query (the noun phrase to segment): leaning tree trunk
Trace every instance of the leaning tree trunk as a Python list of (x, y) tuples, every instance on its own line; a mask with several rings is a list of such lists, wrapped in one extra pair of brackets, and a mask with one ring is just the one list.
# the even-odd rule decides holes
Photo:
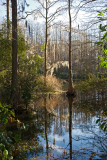
[(18, 50), (17, 39), (17, 0), (12, 0), (12, 89), (11, 100), (13, 107), (16, 107), (17, 105), (17, 94), (18, 96), (17, 91), (17, 82), (18, 84), (17, 79), (17, 54)]
[(7, 0), (7, 38), (9, 38), (10, 28), (9, 13), (9, 0)]
[(67, 94), (74, 94), (73, 91), (74, 93), (73, 88), (72, 75), (72, 56), (71, 43), (71, 13), (70, 8), (71, 10), (70, 3), (71, 5), (70, 0), (68, 0), (68, 5), (69, 19), (69, 85)]

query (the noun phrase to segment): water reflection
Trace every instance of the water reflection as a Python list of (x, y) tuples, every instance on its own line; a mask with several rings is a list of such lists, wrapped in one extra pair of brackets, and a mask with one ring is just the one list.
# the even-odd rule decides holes
[[(60, 159), (58, 160), (71, 159), (79, 160), (88, 159), (99, 159), (106, 160), (107, 143), (107, 138), (103, 131), (99, 129), (98, 125), (96, 123), (97, 117), (100, 115), (103, 119), (102, 112), (107, 110), (107, 93), (103, 94), (96, 92), (90, 95), (83, 95), (79, 93), (76, 98), (67, 97), (64, 95), (49, 95), (45, 97), (40, 98), (33, 103), (29, 112), (32, 112), (33, 120), (29, 120), (30, 129), (25, 140), (23, 137), (23, 140), (27, 142), (31, 141), (37, 143), (37, 148), (34, 147), (32, 142), (31, 150), (28, 148), (25, 156), (25, 159), (35, 160), (33, 159), (40, 160), (55, 160)], [(23, 154), (20, 151), (19, 155)], [(33, 147), (33, 152), (31, 151)]]
[(48, 121), (47, 117), (48, 113), (46, 107), (46, 98), (45, 96), (44, 100), (45, 114), (45, 136), (46, 142), (46, 146), (47, 160), (48, 160), (48, 151), (49, 147), (48, 142)]
[(69, 150), (70, 160), (72, 160), (72, 107), (73, 101), (73, 97), (68, 97), (69, 107), (69, 141), (70, 149)]

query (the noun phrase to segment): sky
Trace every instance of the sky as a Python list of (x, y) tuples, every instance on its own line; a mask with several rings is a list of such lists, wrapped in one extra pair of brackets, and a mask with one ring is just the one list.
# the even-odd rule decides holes
[[(3, 7), (2, 2), (4, 0), (0, 0), (0, 24), (2, 20), (3, 21), (5, 18), (6, 20), (6, 6), (4, 5)], [(37, 6), (36, 0), (29, 0), (31, 1), (27, 0), (27, 2), (29, 5), (29, 7), (26, 7), (26, 11), (30, 11), (35, 9)], [(68, 20), (68, 13), (66, 13), (62, 16), (60, 16), (56, 18), (58, 20), (56, 21), (60, 21), (67, 22)], [(61, 6), (62, 5), (64, 5), (64, 1), (63, 3), (58, 4), (51, 8), (50, 11), (51, 9), (50, 13), (54, 12), (56, 9), (57, 8)], [(35, 21), (39, 21), (37, 22), (42, 23), (43, 19), (41, 17), (41, 19), (36, 17)], [(34, 21), (34, 16), (29, 16), (27, 19), (31, 21)], [(82, 14), (82, 11), (81, 14), (79, 12), (79, 18)], [(76, 22), (74, 26), (77, 25), (78, 25)], [(78, 21), (79, 23), (79, 20)]]
[[(83, 27), (83, 24), (88, 24), (88, 27), (91, 23), (91, 20), (92, 22), (97, 15), (97, 12), (89, 13), (89, 11), (86, 11), (82, 9), (82, 11), (81, 9), (78, 13), (78, 15), (75, 20), (75, 21), (72, 22), (73, 27), (76, 27), (77, 29), (78, 25)], [(2, 20), (3, 22), (3, 19), (6, 19), (6, 6), (2, 6), (1, 4), (3, 0), (0, 0), (0, 24)], [(38, 0), (27, 0), (27, 2), (29, 5), (29, 7), (26, 7), (26, 11), (30, 11), (35, 9), (38, 6), (36, 1)], [(43, 18), (40, 18), (36, 16), (34, 20), (34, 15), (32, 16), (30, 16), (26, 19), (34, 23), (39, 22), (39, 23), (43, 23)], [(55, 20), (60, 21), (64, 22), (62, 23), (67, 23), (68, 21), (68, 12), (67, 12), (62, 15), (64, 16), (60, 16), (55, 19)], [(79, 1), (81, 0), (73, 0), (76, 2), (72, 5), (75, 5), (74, 7), (73, 11), (71, 8), (72, 16), (73, 18), (74, 16), (77, 11), (77, 9), (75, 7), (76, 6), (80, 5), (79, 4)], [(63, 1), (62, 4), (60, 1), (60, 4), (58, 4), (51, 8), (49, 13), (51, 13), (55, 11), (56, 9), (57, 8), (63, 4), (64, 5), (65, 5)], [(89, 9), (91, 10), (95, 10), (97, 9), (93, 6), (96, 6), (95, 3), (96, 2), (92, 3), (92, 8)], [(98, 3), (99, 1), (100, 6), (99, 6), (100, 8), (102, 4), (100, 4), (100, 0), (97, 0)], [(24, 1), (22, 0), (18, 0), (18, 4), (19, 2), (20, 1)], [(88, 22), (90, 21), (90, 23), (86, 23)], [(106, 0), (101, 0), (104, 1)], [(89, 18), (91, 17), (92, 19)], [(87, 6), (88, 8), (88, 5)]]
[(6, 14), (6, 7), (1, 5), (2, 4), (1, 0), (0, 1), (0, 23), (2, 21)]

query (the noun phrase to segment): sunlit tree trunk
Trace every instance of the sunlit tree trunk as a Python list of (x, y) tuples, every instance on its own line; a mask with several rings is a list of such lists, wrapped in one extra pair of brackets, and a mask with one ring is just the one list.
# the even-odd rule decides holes
[(57, 62), (58, 60), (58, 31), (57, 26), (55, 30), (56, 34), (55, 32), (56, 37), (55, 50), (55, 61), (53, 62)]
[(70, 4), (71, 6), (71, 2), (72, 1), (68, 0), (68, 5), (69, 19), (69, 83), (68, 92), (66, 93), (71, 94), (73, 94), (73, 88), (72, 75), (72, 56), (71, 43), (71, 25), (72, 27), (71, 22), (71, 13), (70, 8), (71, 10)]
[(17, 41), (17, 0), (12, 0), (12, 89), (11, 100), (13, 107), (16, 107), (17, 105), (17, 82), (18, 84), (17, 79), (17, 54), (18, 50)]
[(44, 55), (45, 53), (44, 58), (44, 84), (46, 87), (46, 80), (47, 68), (46, 64), (47, 56), (47, 44), (48, 30), (48, 24), (47, 20), (48, 16), (47, 18), (48, 14), (48, 7), (47, 9), (48, 5), (47, 7), (48, 3), (47, 0), (46, 1), (46, 23), (45, 21), (46, 25), (45, 38), (45, 51)]

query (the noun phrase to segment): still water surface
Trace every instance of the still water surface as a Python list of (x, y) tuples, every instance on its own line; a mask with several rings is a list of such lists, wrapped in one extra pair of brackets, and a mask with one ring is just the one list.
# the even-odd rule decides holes
[[(30, 127), (28, 132), (23, 134), (23, 143), (26, 144), (23, 148), (23, 144), (19, 144), (20, 152), (16, 157), (16, 159), (40, 160), (64, 160), (68, 159), (79, 160), (96, 160), (98, 159), (103, 160), (107, 160), (107, 137), (103, 131), (101, 130), (96, 122), (99, 116), (103, 119), (107, 118), (102, 115), (103, 112), (107, 112), (107, 93), (103, 94), (97, 92), (90, 94), (80, 94), (79, 92), (75, 98), (67, 98), (65, 94), (61, 95), (47, 95), (46, 97), (37, 99), (33, 103), (29, 112), (22, 116), (22, 119), (24, 119), (25, 123), (28, 123)], [(26, 148), (24, 151), (24, 147)]]

